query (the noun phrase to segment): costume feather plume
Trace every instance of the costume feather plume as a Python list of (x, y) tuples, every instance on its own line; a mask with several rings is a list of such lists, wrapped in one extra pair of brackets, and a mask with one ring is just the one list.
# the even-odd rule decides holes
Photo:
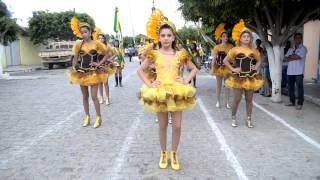
[(75, 35), (80, 38), (82, 38), (81, 32), (80, 31), (79, 22), (78, 18), (74, 16), (71, 20), (70, 25), (74, 35)]

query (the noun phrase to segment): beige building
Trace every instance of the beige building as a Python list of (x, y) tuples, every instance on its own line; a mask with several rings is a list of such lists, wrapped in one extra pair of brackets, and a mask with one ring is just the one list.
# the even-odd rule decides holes
[(2, 64), (3, 68), (5, 68), (9, 66), (20, 65), (40, 65), (41, 63), (41, 59), (38, 55), (40, 47), (33, 45), (33, 44), (27, 36), (18, 35), (18, 40), (14, 41), (4, 48), (3, 56), (2, 57)]
[(305, 24), (304, 23), (303, 34), (303, 43), (306, 47), (308, 51), (306, 59), (305, 70), (305, 80), (319, 80), (320, 82), (320, 21), (318, 20), (316, 21), (310, 21)]

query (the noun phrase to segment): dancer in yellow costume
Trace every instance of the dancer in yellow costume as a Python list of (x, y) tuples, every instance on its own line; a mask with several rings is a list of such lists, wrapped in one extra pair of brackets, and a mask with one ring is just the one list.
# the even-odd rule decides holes
[[(231, 71), (224, 65), (223, 61), (226, 56), (228, 52), (233, 47), (232, 45), (228, 43), (228, 35), (225, 29), (224, 28), (225, 24), (223, 23), (222, 23), (217, 26), (217, 27), (215, 31), (215, 37), (218, 41), (222, 42), (218, 45), (214, 46), (213, 50), (212, 51), (212, 55), (214, 60), (212, 64), (211, 73), (212, 74), (216, 76), (216, 90), (217, 100), (216, 107), (219, 108), (221, 107), (221, 94), (222, 84), (225, 77)], [(228, 102), (229, 102), (229, 96), (230, 92), (229, 88), (224, 87), (224, 103), (226, 108), (229, 109), (231, 108)]]
[[(233, 29), (232, 35), (233, 39), (237, 42), (237, 47), (232, 48), (224, 60), (224, 64), (233, 72), (228, 75), (225, 81), (225, 85), (229, 88), (234, 88), (234, 98), (232, 106), (232, 126), (237, 128), (236, 114), (238, 107), (242, 97), (242, 93), (245, 93), (247, 118), (246, 123), (248, 128), (253, 128), (253, 124), (251, 119), (253, 103), (253, 99), (254, 91), (258, 90), (262, 86), (264, 82), (260, 74), (258, 74), (258, 70), (261, 64), (260, 54), (256, 49), (252, 47), (252, 32), (244, 26), (244, 22), (241, 20)], [(233, 66), (229, 63), (233, 62)]]
[[(91, 96), (94, 103), (95, 108), (96, 112), (96, 120), (94, 126), (95, 129), (101, 125), (101, 119), (100, 106), (97, 95), (98, 93), (98, 87), (101, 82), (104, 82), (111, 73), (110, 69), (104, 67), (103, 65), (107, 60), (110, 61), (112, 60), (107, 58), (113, 55), (107, 50), (103, 44), (98, 41), (92, 39), (92, 29), (88, 23), (79, 22), (77, 18), (73, 17), (70, 24), (74, 34), (83, 39), (76, 41), (73, 47), (73, 52), (74, 56), (73, 61), (73, 68), (68, 71), (68, 75), (70, 83), (75, 84), (79, 84), (80, 86), (83, 97), (83, 105), (86, 115), (83, 126), (85, 127), (90, 124), (89, 105), (89, 85), (91, 89)], [(98, 55), (103, 53), (104, 57), (99, 62)]]
[[(109, 105), (110, 103), (110, 97), (109, 90), (108, 77), (116, 72), (116, 66), (112, 63), (109, 62), (111, 61), (106, 61), (103, 65), (103, 67), (108, 69), (109, 75), (104, 82), (100, 83), (99, 86), (100, 97), (99, 102), (100, 104), (104, 104)], [(114, 59), (116, 55), (115, 54), (113, 50), (107, 43), (106, 37), (102, 31), (101, 30), (101, 29), (96, 27), (94, 32), (93, 33), (93, 39), (96, 40), (100, 41), (104, 46), (108, 53), (108, 58), (110, 59)], [(104, 55), (105, 54), (99, 54), (98, 56), (98, 60), (101, 61), (103, 59)], [(104, 90), (105, 92), (105, 97), (104, 94)]]
[[(147, 111), (156, 112), (159, 122), (159, 136), (161, 148), (159, 167), (162, 168), (166, 168), (168, 164), (167, 156), (166, 143), (168, 120), (168, 112), (172, 112), (173, 121), (172, 124), (172, 143), (170, 155), (172, 169), (176, 170), (180, 170), (180, 164), (177, 157), (177, 150), (180, 139), (181, 130), (182, 110), (193, 108), (195, 104), (196, 94), (196, 89), (187, 83), (197, 74), (197, 69), (194, 64), (190, 61), (186, 51), (177, 51), (175, 45), (176, 41), (175, 34), (175, 26), (164, 18), (160, 10), (156, 9), (152, 14), (147, 25), (148, 36), (152, 38), (156, 44), (159, 42), (159, 49), (155, 50), (151, 49), (146, 52), (146, 57), (139, 69), (138, 68), (138, 73), (144, 84), (141, 89), (141, 101), (144, 107)], [(153, 82), (147, 78), (146, 72), (150, 64), (154, 64), (156, 71), (156, 78)], [(185, 65), (190, 69), (192, 69), (189, 75), (186, 79), (181, 79), (179, 72), (180, 67)]]

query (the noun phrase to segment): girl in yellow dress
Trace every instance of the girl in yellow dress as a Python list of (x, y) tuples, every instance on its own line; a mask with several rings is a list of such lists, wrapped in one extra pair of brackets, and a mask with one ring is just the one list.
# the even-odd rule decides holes
[[(228, 43), (228, 35), (226, 31), (224, 29), (224, 23), (222, 23), (217, 26), (215, 33), (216, 39), (221, 41), (221, 44), (214, 46), (213, 50), (212, 51), (212, 55), (214, 60), (212, 64), (212, 70), (211, 74), (215, 75), (216, 77), (216, 90), (217, 100), (216, 107), (220, 109), (221, 103), (220, 102), (222, 84), (225, 77), (228, 73), (230, 73), (229, 69), (224, 65), (223, 61), (226, 56), (228, 52), (233, 47), (232, 45)], [(224, 103), (226, 108), (229, 109), (231, 108), (228, 102), (229, 101), (229, 97), (230, 91), (229, 89), (225, 87), (224, 90)]]
[[(225, 81), (225, 85), (229, 88), (234, 88), (234, 97), (232, 107), (232, 126), (237, 128), (236, 113), (243, 94), (245, 94), (246, 106), (247, 117), (246, 124), (248, 128), (253, 128), (253, 124), (251, 119), (253, 103), (253, 97), (254, 91), (258, 90), (264, 83), (261, 75), (257, 72), (261, 64), (260, 54), (256, 49), (252, 47), (252, 35), (251, 31), (244, 26), (244, 22), (242, 21), (236, 25), (233, 30), (233, 39), (237, 41), (238, 46), (231, 49), (228, 53), (224, 60), (224, 64), (233, 72), (228, 75)], [(233, 62), (233, 66), (229, 64)]]
[[(108, 78), (105, 81), (105, 82), (100, 83), (99, 88), (100, 94), (100, 98), (99, 103), (101, 104), (106, 103), (104, 104), (109, 105), (110, 103), (109, 89)], [(105, 35), (101, 32), (98, 35), (98, 37), (96, 39), (102, 43), (105, 47), (105, 49), (110, 53), (108, 54), (112, 56), (107, 58), (111, 59), (114, 59), (116, 55), (115, 54), (110, 46), (107, 44)], [(102, 54), (97, 56), (99, 61), (103, 59), (104, 55)], [(104, 63), (105, 68), (113, 68), (109, 66), (112, 64), (110, 64)], [(109, 76), (114, 73), (109, 72)], [(105, 97), (104, 95), (104, 90), (106, 95)], [(113, 69), (116, 70), (115, 66)], [(95, 40), (95, 37), (94, 38)]]
[[(106, 68), (102, 66), (107, 60), (110, 61), (111, 59), (108, 60), (107, 58), (112, 56), (111, 52), (107, 50), (103, 44), (98, 41), (92, 39), (92, 29), (89, 24), (85, 23), (80, 23), (75, 16), (71, 21), (71, 27), (75, 35), (83, 39), (76, 41), (73, 47), (73, 52), (74, 56), (72, 64), (73, 68), (68, 71), (68, 75), (70, 83), (75, 84), (79, 84), (82, 93), (83, 99), (83, 105), (86, 116), (85, 117), (83, 127), (90, 125), (89, 104), (89, 85), (91, 90), (91, 97), (94, 103), (95, 108), (96, 112), (96, 120), (94, 124), (94, 128), (97, 128), (101, 125), (102, 119), (101, 120), (100, 106), (97, 95), (98, 93), (98, 87), (100, 83), (105, 81), (109, 75), (110, 69)], [(98, 58), (99, 53), (105, 55), (99, 62)]]
[[(156, 23), (150, 27), (156, 29), (157, 33), (153, 38), (155, 42), (159, 42), (159, 49), (156, 50), (152, 49), (147, 52), (145, 59), (138, 70), (138, 74), (145, 84), (140, 89), (141, 97), (141, 101), (145, 109), (148, 111), (157, 113), (157, 117), (159, 121), (159, 136), (161, 149), (159, 167), (162, 169), (167, 167), (168, 163), (166, 146), (168, 121), (168, 112), (172, 112), (172, 143), (170, 155), (172, 169), (176, 170), (180, 170), (180, 163), (178, 162), (177, 153), (178, 145), (180, 140), (181, 128), (182, 112), (183, 110), (193, 108), (195, 104), (196, 94), (196, 89), (187, 83), (197, 74), (197, 69), (193, 63), (189, 59), (187, 52), (182, 50), (177, 51), (175, 45), (176, 40), (175, 35), (175, 28), (173, 24), (159, 17), (160, 21), (152, 21)], [(153, 81), (148, 79), (146, 71), (151, 64), (154, 64), (156, 71), (156, 79)], [(186, 65), (191, 71), (187, 78), (183, 79), (180, 76), (179, 70), (182, 65)], [(163, 15), (160, 10), (155, 10), (150, 17), (157, 16), (155, 17)], [(148, 36), (151, 36), (148, 32)]]

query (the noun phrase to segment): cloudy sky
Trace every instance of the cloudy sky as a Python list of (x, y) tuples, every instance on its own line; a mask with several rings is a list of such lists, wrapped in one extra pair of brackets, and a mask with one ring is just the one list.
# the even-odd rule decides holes
[[(120, 15), (120, 21), (124, 37), (125, 36), (130, 36), (140, 34), (146, 34), (145, 25), (151, 13), (152, 4), (152, 0), (27, 0), (1, 0), (6, 4), (13, 15), (13, 17), (18, 19), (18, 23), (24, 27), (28, 26), (28, 20), (32, 15), (32, 11), (47, 10), (50, 12), (57, 12), (61, 11), (72, 10), (75, 8), (76, 12), (85, 12), (94, 18), (96, 25), (102, 29), (104, 33), (113, 34), (113, 25), (115, 6), (119, 7)], [(160, 9), (163, 11), (164, 15), (168, 17), (170, 21), (174, 22), (178, 29), (185, 25), (186, 21), (181, 17), (181, 12), (177, 10), (180, 6), (178, 0), (155, 0), (155, 7)], [(193, 24), (189, 22), (187, 25)]]

